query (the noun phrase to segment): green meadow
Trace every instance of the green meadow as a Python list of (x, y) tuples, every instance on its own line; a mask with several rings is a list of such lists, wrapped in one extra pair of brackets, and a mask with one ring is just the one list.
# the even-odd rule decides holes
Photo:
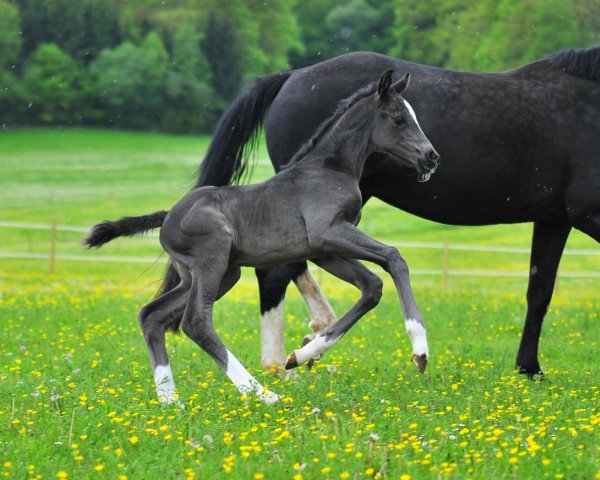
[[(0, 464), (0, 475), (8, 478), (137, 479), (157, 476), (167, 479), (218, 478), (229, 479), (497, 478), (600, 479), (600, 384), (598, 346), (600, 248), (580, 232), (572, 232), (561, 266), (557, 291), (545, 322), (540, 347), (540, 360), (547, 375), (545, 381), (530, 381), (514, 372), (514, 360), (524, 319), (528, 258), (531, 225), (500, 225), (485, 227), (453, 227), (425, 221), (373, 200), (365, 207), (360, 227), (382, 241), (397, 243), (410, 266), (415, 294), (427, 321), (432, 361), (423, 375), (410, 362), (410, 347), (391, 280), (386, 277), (382, 303), (362, 320), (309, 371), (299, 368), (297, 378), (285, 379), (261, 369), (258, 295), (253, 270), (245, 271), (239, 284), (215, 307), (214, 322), (226, 344), (261, 382), (284, 397), (282, 402), (271, 407), (241, 396), (215, 364), (184, 335), (169, 335), (167, 341), (177, 387), (184, 408), (158, 406), (144, 342), (136, 321), (136, 310), (151, 299), (160, 282), (165, 263), (156, 235), (118, 240), (98, 251), (88, 252), (79, 244), (86, 228), (102, 220), (167, 209), (190, 188), (210, 138), (82, 129), (28, 129), (0, 132)], [(286, 304), (286, 350), (296, 348), (308, 330), (307, 310), (292, 284)], [(315, 268), (315, 274), (338, 316), (350, 308), (358, 292)], [(258, 152), (252, 182), (273, 175), (263, 146)], [(482, 251), (491, 247), (509, 247), (518, 251)], [(57, 224), (56, 232), (38, 226)]]

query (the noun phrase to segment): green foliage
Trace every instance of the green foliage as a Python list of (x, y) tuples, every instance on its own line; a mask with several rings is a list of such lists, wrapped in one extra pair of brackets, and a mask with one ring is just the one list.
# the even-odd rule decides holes
[(150, 33), (138, 48), (130, 42), (125, 42), (112, 50), (103, 50), (97, 60), (90, 65), (90, 73), (94, 79), (97, 98), (102, 107), (101, 112), (108, 123), (121, 127), (132, 128), (151, 128), (155, 125), (160, 123), (160, 116), (164, 108), (164, 99), (162, 92), (168, 73), (168, 55), (160, 39), (156, 33)]
[(23, 79), (25, 91), (31, 107), (30, 112), (33, 121), (37, 120), (45, 124), (66, 124), (73, 123), (78, 101), (78, 92), (79, 70), (71, 57), (54, 44), (42, 44), (37, 48), (28, 61)]
[[(0, 0), (0, 94), (1, 120), (10, 125), (33, 123), (77, 123), (188, 132), (209, 131), (223, 108), (240, 93), (250, 77), (313, 64), (350, 51), (371, 50), (421, 63), (464, 70), (495, 71), (514, 67), (564, 48), (594, 45), (600, 37), (600, 0), (556, 0), (550, 3), (531, 0), (382, 0), (172, 0)], [(57, 100), (46, 91), (29, 91), (31, 85), (41, 81), (39, 69), (30, 66), (43, 60), (30, 58), (42, 44), (54, 44), (69, 57), (76, 80), (65, 73), (55, 88), (75, 88), (71, 95), (61, 90)], [(46, 89), (54, 81), (49, 77), (44, 80)]]
[(20, 17), (19, 13), (16, 7), (5, 0), (0, 0), (0, 68), (7, 67), (17, 61), (21, 46), (21, 38), (19, 34), (21, 26)]

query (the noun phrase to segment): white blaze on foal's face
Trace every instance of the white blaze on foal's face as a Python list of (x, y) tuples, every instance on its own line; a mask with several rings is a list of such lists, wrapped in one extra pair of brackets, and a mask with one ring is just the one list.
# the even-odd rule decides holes
[(404, 103), (409, 112), (420, 130), (423, 132), (421, 128), (417, 118), (414, 110), (410, 104), (409, 103), (409, 102), (404, 99)]

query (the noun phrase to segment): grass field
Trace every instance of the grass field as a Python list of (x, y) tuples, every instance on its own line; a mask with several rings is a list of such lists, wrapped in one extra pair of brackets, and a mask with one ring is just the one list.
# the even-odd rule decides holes
[[(533, 383), (514, 373), (513, 366), (525, 312), (527, 254), (450, 251), (449, 269), (522, 272), (524, 276), (470, 277), (449, 275), (447, 287), (439, 275), (413, 274), (414, 292), (427, 320), (432, 359), (426, 373), (420, 376), (410, 361), (410, 345), (402, 323), (397, 299), (388, 278), (382, 302), (309, 372), (300, 369), (296, 381), (287, 381), (261, 370), (257, 290), (252, 271), (245, 272), (239, 285), (215, 307), (215, 325), (229, 348), (264, 383), (285, 398), (278, 406), (266, 406), (241, 396), (204, 353), (183, 335), (169, 335), (168, 342), (175, 378), (185, 409), (158, 406), (144, 343), (136, 321), (136, 310), (154, 295), (163, 264), (89, 262), (58, 260), (51, 274), (46, 260), (0, 258), (0, 475), (10, 478), (246, 478), (250, 479), (431, 478), (600, 479), (600, 384), (598, 347), (599, 279), (562, 277), (542, 334), (540, 359), (548, 379)], [(188, 190), (209, 139), (155, 134), (67, 129), (0, 131), (0, 221), (86, 226), (108, 218), (166, 209)], [(528, 247), (532, 226), (450, 227), (421, 220), (374, 201), (366, 206), (361, 227), (381, 240)], [(85, 252), (78, 243), (83, 233), (58, 231), (56, 247), (58, 254), (160, 257), (157, 237), (118, 240), (99, 252)], [(0, 253), (48, 253), (49, 231), (2, 227)], [(290, 287), (286, 309), (287, 351), (296, 347), (307, 332), (307, 314), (299, 295)], [(349, 307), (357, 292), (318, 271), (317, 276), (338, 315)], [(442, 250), (402, 249), (413, 271), (440, 270), (444, 262)], [(560, 272), (600, 272), (600, 256), (571, 254), (563, 259)], [(574, 231), (566, 248), (598, 250), (597, 243)], [(262, 149), (253, 179), (265, 178), (272, 173)]]

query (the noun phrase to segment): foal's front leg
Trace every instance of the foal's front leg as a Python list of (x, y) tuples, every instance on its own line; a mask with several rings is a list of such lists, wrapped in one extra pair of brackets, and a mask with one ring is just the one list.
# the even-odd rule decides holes
[(290, 354), (287, 359), (285, 368), (290, 369), (318, 357), (335, 345), (344, 334), (363, 316), (377, 305), (381, 296), (383, 284), (379, 278), (357, 260), (342, 258), (328, 258), (313, 261), (318, 265), (335, 276), (359, 288), (362, 294), (358, 302), (336, 322), (316, 335), (312, 340)]
[(422, 373), (425, 369), (429, 358), (429, 351), (424, 320), (415, 300), (410, 283), (408, 266), (395, 247), (388, 246), (373, 239), (349, 223), (339, 223), (327, 228), (319, 228), (320, 235), (312, 240), (317, 248), (330, 254), (369, 261), (379, 265), (390, 274), (396, 287), (402, 306), (406, 329), (411, 341), (413, 350), (412, 359)]

